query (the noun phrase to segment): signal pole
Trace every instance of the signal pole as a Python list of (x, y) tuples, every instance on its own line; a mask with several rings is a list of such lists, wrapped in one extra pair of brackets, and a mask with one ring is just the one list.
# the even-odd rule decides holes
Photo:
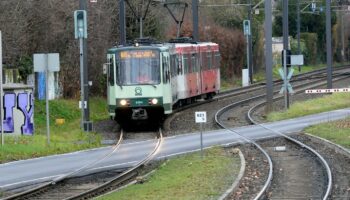
[[(89, 92), (88, 75), (87, 54), (87, 42), (86, 38), (80, 38), (81, 42), (81, 49), (80, 56), (82, 56), (81, 61), (81, 74), (82, 72), (81, 79), (82, 77), (81, 84), (81, 90), (82, 97), (81, 101), (82, 111), (82, 127), (84, 131), (91, 131), (92, 125), (90, 121), (89, 108)], [(79, 9), (82, 10), (86, 10), (87, 9), (86, 0), (79, 0)]]
[[(284, 50), (288, 50), (289, 49), (288, 44), (289, 38), (288, 40), (289, 35), (288, 24), (288, 0), (283, 0), (283, 48)], [(289, 94), (288, 90), (285, 90), (285, 105), (288, 110), (289, 107)], [(289, 76), (288, 75), (288, 69), (286, 66), (284, 72), (285, 73), (285, 77)], [(286, 62), (286, 60), (283, 61)]]
[(326, 3), (326, 38), (327, 56), (327, 88), (330, 89), (332, 88), (332, 50), (331, 25), (331, 8), (330, 4), (331, 4), (330, 0), (327, 0)]
[(266, 103), (267, 101), (266, 107), (266, 111), (267, 113), (272, 111), (273, 105), (273, 90), (272, 69), (272, 9), (271, 0), (265, 0), (265, 49), (265, 53), (266, 57), (265, 61), (266, 75)]
[(119, 17), (120, 33), (120, 43), (121, 45), (125, 45), (126, 43), (126, 28), (125, 23), (126, 25), (125, 20), (126, 22), (125, 17), (125, 4), (124, 0), (119, 0)]
[[(248, 52), (249, 50), (248, 57), (248, 61), (249, 79), (249, 83), (252, 84), (253, 82), (253, 73), (254, 69), (253, 64), (253, 58), (252, 41), (252, 34), (249, 34), (248, 37)], [(252, 17), (252, 0), (249, 0), (248, 13), (248, 19), (250, 22), (250, 28), (251, 28), (253, 24)]]

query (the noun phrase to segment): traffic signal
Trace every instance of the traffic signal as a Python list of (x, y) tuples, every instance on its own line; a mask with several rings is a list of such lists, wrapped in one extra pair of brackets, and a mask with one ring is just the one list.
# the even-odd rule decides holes
[(286, 52), (286, 65), (287, 67), (291, 67), (291, 50), (282, 50), (282, 67), (284, 64), (284, 52)]
[(74, 12), (74, 16), (75, 34), (75, 39), (85, 38), (86, 40), (87, 36), (87, 15), (85, 10), (77, 10)]
[(251, 35), (250, 24), (250, 20), (244, 20), (243, 23), (244, 35)]

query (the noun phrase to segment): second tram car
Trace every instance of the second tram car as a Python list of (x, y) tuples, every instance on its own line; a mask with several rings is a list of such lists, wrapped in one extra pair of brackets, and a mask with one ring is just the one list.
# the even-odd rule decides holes
[(109, 115), (121, 124), (131, 120), (143, 120), (151, 118), (157, 120), (161, 119), (164, 115), (171, 114), (175, 108), (191, 103), (198, 99), (209, 99), (219, 92), (220, 88), (220, 56), (218, 44), (210, 42), (191, 43), (189, 42), (171, 42), (162, 44), (148, 43), (136, 43), (132, 45), (120, 46), (109, 49), (107, 54), (108, 64), (108, 86), (107, 90), (109, 111)]

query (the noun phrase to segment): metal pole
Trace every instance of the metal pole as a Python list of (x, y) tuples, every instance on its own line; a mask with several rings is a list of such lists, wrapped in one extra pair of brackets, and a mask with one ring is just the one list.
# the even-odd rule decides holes
[[(140, 39), (143, 38), (143, 18), (141, 14), (139, 22), (140, 20), (139, 24), (140, 22)], [(141, 13), (142, 11), (142, 6), (141, 8)]]
[(81, 109), (82, 118), (81, 123), (81, 128), (84, 129), (84, 106), (85, 108), (84, 101), (84, 87), (83, 80), (84, 82), (84, 77), (83, 73), (82, 73), (84, 69), (83, 69), (84, 64), (84, 60), (83, 56), (84, 58), (83, 45), (83, 38), (81, 38), (79, 39), (80, 45), (80, 68), (81, 74), (80, 72), (81, 78)]
[[(87, 41), (85, 38), (81, 38), (82, 41), (80, 45), (81, 50), (80, 54), (83, 60), (80, 64), (82, 65), (81, 68), (81, 79), (82, 89), (81, 93), (82, 97), (82, 113), (83, 111), (82, 118), (82, 127), (84, 131), (88, 131), (88, 126), (86, 130), (84, 128), (84, 123), (90, 121), (89, 108), (89, 90), (88, 77), (87, 48)], [(86, 0), (80, 0), (79, 2), (79, 6), (81, 10), (83, 10), (87, 11), (87, 9)]]
[(45, 82), (46, 82), (45, 86), (46, 96), (45, 95), (46, 103), (46, 117), (47, 133), (47, 145), (50, 146), (50, 129), (49, 106), (49, 91), (48, 87), (49, 81), (48, 82), (49, 77), (48, 62), (48, 54), (45, 54), (45, 62), (46, 66), (45, 73)]
[[(300, 16), (300, 4), (299, 0), (297, 0), (297, 41), (298, 55), (302, 54), (301, 53), (300, 46), (300, 19), (301, 21)], [(301, 67), (299, 65), (298, 68), (299, 72), (301, 71)]]
[(196, 42), (200, 41), (199, 40), (198, 22), (198, 0), (192, 0), (192, 6), (193, 22), (193, 40)]
[(246, 39), (247, 46), (246, 50), (247, 52), (247, 62), (248, 76), (249, 81), (248, 79), (249, 86), (251, 83), (251, 79), (250, 66), (249, 53), (250, 55), (249, 48), (249, 34), (247, 34)]
[(332, 49), (331, 32), (331, 5), (330, 7), (331, 2), (330, 0), (326, 0), (326, 37), (327, 55), (327, 88), (330, 89), (332, 88)]
[[(289, 35), (288, 28), (288, 0), (283, 0), (283, 49), (285, 50), (289, 50), (288, 43), (289, 38), (288, 40)], [(285, 103), (286, 103), (286, 107), (289, 108), (289, 93), (287, 89), (285, 97), (286, 98)], [(288, 73), (288, 69), (287, 67), (284, 71), (285, 73), (285, 77), (287, 77)]]
[(3, 97), (3, 79), (2, 81), (3, 74), (3, 70), (2, 53), (2, 33), (0, 30), (0, 95), (1, 99), (0, 99), (1, 119), (0, 117), (1, 123), (1, 143), (3, 147), (4, 145), (4, 136), (3, 121), (4, 115), (3, 102), (4, 98)]
[(126, 43), (126, 34), (125, 11), (125, 4), (124, 0), (119, 0), (119, 22), (120, 28), (119, 26), (120, 32), (120, 44), (125, 45)]
[(248, 46), (249, 52), (248, 57), (249, 63), (248, 67), (249, 71), (249, 83), (252, 84), (253, 82), (253, 73), (254, 69), (253, 64), (253, 57), (252, 42), (252, 27), (253, 23), (252, 18), (252, 4), (251, 0), (249, 0), (248, 15), (248, 19), (250, 22), (250, 32), (251, 34), (248, 35)]
[(341, 20), (341, 32), (342, 48), (341, 54), (342, 60), (341, 59), (342, 63), (345, 61), (345, 52), (344, 37), (344, 13), (340, 13), (341, 17), (340, 16)]
[(284, 77), (285, 77), (284, 80), (284, 87), (285, 103), (285, 109), (287, 110), (289, 108), (288, 105), (288, 92), (287, 77), (288, 76), (287, 69), (287, 51), (285, 48), (283, 51), (283, 70), (285, 74)]
[(273, 105), (273, 91), (272, 70), (272, 9), (271, 0), (265, 0), (265, 51), (265, 58), (266, 78), (266, 103), (267, 101), (266, 107), (266, 111), (267, 113), (272, 111)]
[(201, 158), (203, 158), (203, 139), (202, 128), (202, 124), (204, 123), (200, 123), (200, 139), (201, 153)]

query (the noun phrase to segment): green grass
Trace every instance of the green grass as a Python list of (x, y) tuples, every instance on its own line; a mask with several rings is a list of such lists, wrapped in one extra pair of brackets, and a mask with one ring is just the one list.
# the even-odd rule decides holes
[[(323, 112), (337, 109), (346, 108), (350, 106), (350, 93), (333, 93), (335, 94), (325, 96), (321, 98), (314, 99), (301, 102), (297, 102), (291, 105), (290, 110), (283, 112), (274, 112), (270, 113), (267, 117), (268, 121), (274, 121), (292, 118)], [(350, 119), (349, 119), (340, 120), (332, 122), (324, 123), (306, 128), (305, 132), (321, 137), (343, 146), (350, 149)]]
[(287, 111), (281, 112), (273, 112), (269, 114), (268, 113), (267, 120), (270, 121), (274, 121), (292, 118), (308, 115), (338, 109), (345, 108), (350, 106), (350, 94), (348, 93), (335, 93), (331, 95), (327, 95), (323, 97), (305, 101), (293, 103)]
[(324, 138), (340, 145), (346, 148), (350, 148), (350, 118), (345, 119), (332, 122), (326, 123), (321, 124), (309, 127), (305, 130), (305, 132)]
[[(81, 131), (80, 127), (81, 113), (79, 108), (78, 110), (78, 100), (66, 100), (61, 99), (57, 100), (53, 100), (49, 102), (50, 110), (50, 146), (47, 146), (46, 127), (46, 114), (45, 101), (35, 101), (34, 116), (34, 124), (35, 128), (33, 136), (5, 136), (5, 145), (0, 148), (0, 163), (16, 160), (23, 159), (55, 154), (58, 154), (96, 147), (100, 147), (100, 137), (95, 133), (86, 133)], [(106, 106), (106, 100), (102, 98), (92, 98), (90, 102), (91, 108), (90, 109), (91, 117), (90, 115), (91, 120), (96, 121), (108, 118)], [(64, 125), (55, 125), (55, 119), (60, 118), (66, 119)]]
[(109, 194), (98, 199), (108, 200), (117, 199), (123, 199), (127, 200), (132, 199), (148, 199), (152, 200), (157, 199), (189, 199), (193, 200), (200, 199), (217, 199), (232, 183), (240, 168), (240, 161), (238, 155), (230, 156), (221, 148), (212, 148), (214, 149), (207, 150), (204, 159), (201, 159), (199, 152), (175, 158), (164, 164), (143, 183), (130, 186), (120, 191)]

